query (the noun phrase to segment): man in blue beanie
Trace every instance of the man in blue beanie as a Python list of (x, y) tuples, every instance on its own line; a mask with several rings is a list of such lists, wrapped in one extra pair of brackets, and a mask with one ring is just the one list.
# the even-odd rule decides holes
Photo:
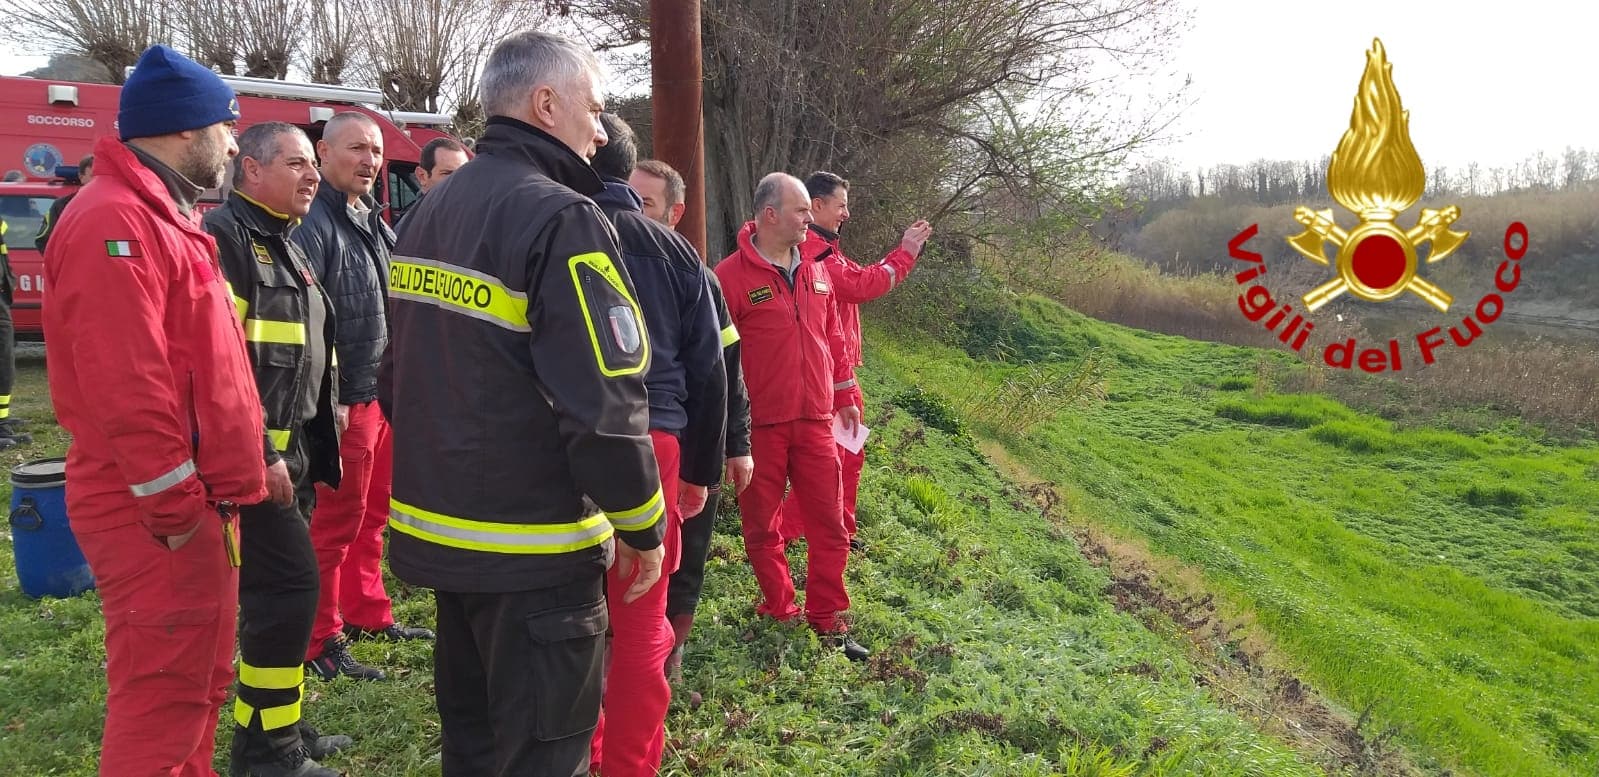
[(266, 497), (262, 409), (240, 325), (216, 262), (217, 243), (198, 224), (194, 207), (203, 190), (220, 185), (226, 164), (237, 150), (231, 131), (240, 114), (234, 93), (218, 76), (167, 47), (146, 50), (120, 93), (119, 137), (101, 137), (95, 146), (96, 182), (81, 192), (55, 229), (44, 256), (50, 300), (44, 311), (50, 387), (60, 422), (74, 437), (67, 465), (70, 524), (97, 580), (106, 626), (108, 697), (100, 763), (100, 775), (212, 775), (214, 735), (232, 677), (238, 578), (237, 505), (260, 503)]

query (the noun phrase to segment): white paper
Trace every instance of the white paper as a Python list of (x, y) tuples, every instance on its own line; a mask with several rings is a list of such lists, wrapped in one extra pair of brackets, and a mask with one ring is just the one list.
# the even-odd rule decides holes
[(861, 452), (870, 430), (863, 424), (857, 422), (853, 434), (844, 430), (842, 418), (835, 414), (833, 424), (833, 435), (836, 443), (852, 454)]

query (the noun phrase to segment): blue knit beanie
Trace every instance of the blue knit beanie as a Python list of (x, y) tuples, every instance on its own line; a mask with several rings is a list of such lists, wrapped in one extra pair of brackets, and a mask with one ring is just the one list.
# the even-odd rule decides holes
[(145, 51), (121, 90), (118, 118), (120, 139), (124, 140), (170, 134), (209, 126), (220, 122), (236, 120), (240, 117), (237, 99), (232, 89), (214, 72), (164, 45), (156, 45)]

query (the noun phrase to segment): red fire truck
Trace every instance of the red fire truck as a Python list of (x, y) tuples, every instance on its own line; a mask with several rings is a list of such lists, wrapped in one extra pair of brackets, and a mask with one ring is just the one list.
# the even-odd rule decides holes
[[(76, 165), (100, 136), (116, 133), (119, 86), (0, 76), (0, 176), (22, 180), (0, 184), (0, 215), (8, 224), (6, 240), (13, 272), (19, 277), (12, 311), (19, 340), (42, 338), (40, 311), (42, 300), (42, 256), (34, 249), (33, 238), (53, 199), (77, 191)], [(326, 121), (340, 111), (357, 111), (371, 116), (383, 130), (385, 164), (373, 195), (386, 206), (385, 215), (393, 224), (418, 197), (420, 191), (415, 174), (422, 144), (442, 134), (451, 117), (439, 114), (390, 111), (370, 106), (382, 104), (382, 94), (375, 90), (244, 77), (222, 76), (239, 95), (241, 117), (237, 131), (261, 122), (282, 121), (302, 127), (315, 143)], [(215, 203), (217, 192), (208, 192)]]

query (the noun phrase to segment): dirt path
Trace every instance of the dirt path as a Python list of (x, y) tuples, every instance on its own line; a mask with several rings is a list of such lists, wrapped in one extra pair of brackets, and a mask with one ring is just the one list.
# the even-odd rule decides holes
[[(1120, 536), (1073, 513), (1053, 483), (1038, 476), (995, 441), (982, 440), (978, 447), (1002, 474), (1032, 500), (1053, 537), (1073, 540), (1091, 563), (1107, 571), (1112, 581), (1105, 591), (1118, 609), (1132, 615), (1156, 633), (1185, 636), (1186, 652), (1199, 671), (1192, 681), (1211, 690), (1213, 697), (1266, 733), (1288, 744), (1330, 772), (1407, 777), (1424, 774), (1409, 761), (1393, 741), (1395, 730), (1371, 731), (1366, 714), (1353, 715), (1323, 697), (1295, 675), (1251, 613), (1219, 600), (1205, 585), (1202, 571), (1154, 553), (1138, 538)], [(1160, 670), (1141, 665), (1132, 671), (1154, 675)]]

